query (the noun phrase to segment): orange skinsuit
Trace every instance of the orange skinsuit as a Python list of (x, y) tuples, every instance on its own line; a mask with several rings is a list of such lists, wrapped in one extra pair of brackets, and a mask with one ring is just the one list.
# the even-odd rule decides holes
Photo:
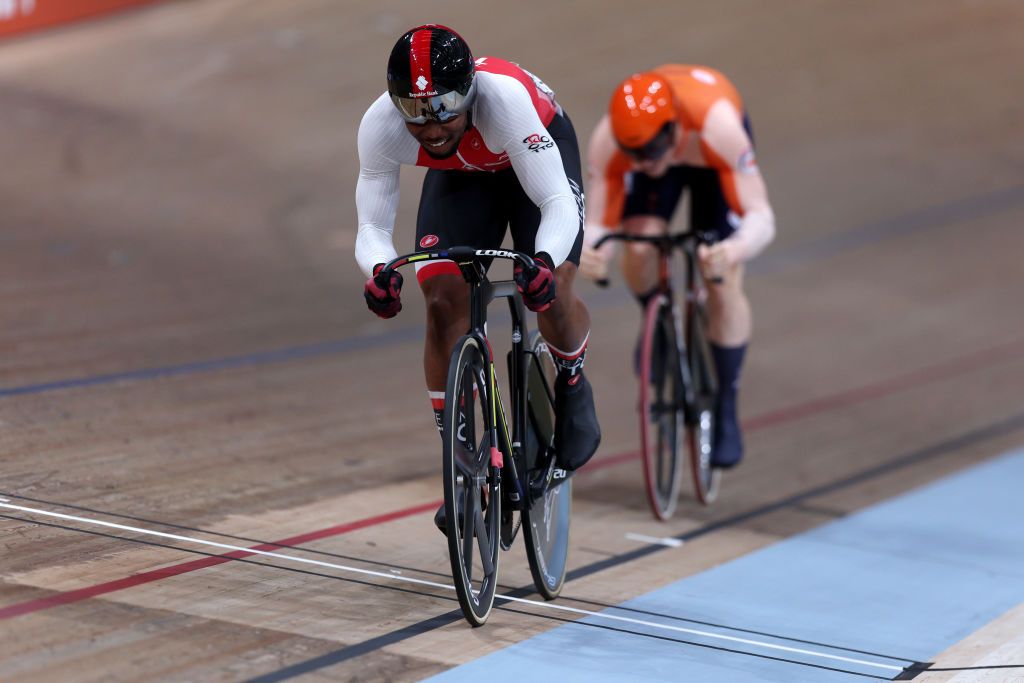
[[(762, 250), (774, 237), (774, 219), (763, 180), (756, 162), (751, 138), (744, 124), (744, 106), (738, 91), (726, 77), (716, 70), (703, 66), (668, 64), (653, 69), (669, 84), (675, 98), (678, 124), (682, 131), (679, 141), (668, 153), (670, 166), (686, 166), (717, 169), (723, 193), (731, 209), (742, 221), (739, 228), (728, 240), (734, 242), (735, 261), (746, 261)], [(618, 148), (607, 113), (597, 125), (589, 144), (586, 204), (587, 242), (592, 244), (601, 234), (619, 227), (627, 191), (627, 176), (634, 168), (632, 160)]]

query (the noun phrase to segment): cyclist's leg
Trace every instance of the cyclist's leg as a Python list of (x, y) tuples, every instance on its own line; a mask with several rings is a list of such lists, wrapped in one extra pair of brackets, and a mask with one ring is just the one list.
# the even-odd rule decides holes
[[(631, 174), (630, 189), (625, 200), (623, 212), (623, 231), (628, 234), (655, 236), (665, 234), (685, 187), (685, 167), (669, 167), (664, 174), (658, 177), (652, 177), (638, 171)], [(643, 309), (650, 298), (655, 292), (658, 282), (658, 253), (653, 245), (638, 243), (625, 243), (622, 263), (622, 271), (627, 284)]]
[[(505, 219), (495, 207), (493, 196), (496, 184), (493, 174), (446, 171), (428, 170), (424, 179), (417, 220), (416, 251), (429, 251), (456, 245), (500, 246), (505, 230)], [(417, 268), (417, 279), (424, 294), (426, 307), (426, 325), (423, 361), (427, 389), (438, 430), (442, 428), (448, 365), (453, 347), (469, 326), (468, 287), (456, 265), (450, 261), (433, 261)], [(446, 534), (444, 504), (435, 513), (434, 524)]]
[[(561, 467), (572, 470), (579, 468), (593, 456), (600, 442), (600, 433), (590, 385), (582, 373), (590, 331), (590, 315), (586, 306), (573, 289), (582, 246), (583, 232), (583, 197), (582, 172), (578, 142), (571, 122), (563, 112), (554, 118), (547, 128), (559, 149), (565, 171), (579, 207), (579, 218), (576, 239), (566, 260), (556, 268), (556, 298), (547, 310), (538, 314), (538, 326), (548, 345), (558, 369), (555, 385), (556, 401), (556, 451)], [(507, 194), (510, 221), (515, 248), (534, 254), (536, 234), (540, 223), (540, 212), (520, 187)]]
[[(505, 230), (505, 220), (492, 198), (498, 184), (494, 174), (431, 170), (425, 175), (417, 220), (416, 251), (429, 251), (456, 245), (500, 246)], [(426, 325), (424, 351), (424, 369), (427, 388), (438, 427), (444, 406), (444, 394), (449, 359), (453, 346), (469, 327), (468, 288), (456, 265), (450, 261), (433, 261), (417, 269), (417, 279), (424, 294), (426, 306)]]
[[(624, 233), (633, 235), (658, 236), (665, 234), (685, 187), (678, 167), (669, 167), (664, 174), (658, 177), (652, 177), (638, 171), (631, 173), (628, 192), (624, 203), (622, 229)], [(621, 268), (625, 281), (638, 303), (643, 317), (649, 300), (658, 292), (658, 249), (652, 244), (626, 242), (624, 246)], [(633, 352), (634, 371), (639, 374), (640, 358), (641, 332), (636, 341)]]
[[(721, 284), (709, 284), (708, 292), (709, 339), (718, 377), (719, 401), (716, 412), (715, 441), (712, 462), (716, 467), (733, 467), (742, 459), (743, 447), (737, 412), (738, 391), (742, 366), (752, 327), (751, 309), (743, 287), (744, 264), (736, 264), (726, 273)], [(694, 226), (702, 230), (714, 231), (720, 241), (731, 235), (741, 220), (729, 207), (721, 187), (717, 172), (710, 169), (693, 169), (691, 181), (691, 221)]]

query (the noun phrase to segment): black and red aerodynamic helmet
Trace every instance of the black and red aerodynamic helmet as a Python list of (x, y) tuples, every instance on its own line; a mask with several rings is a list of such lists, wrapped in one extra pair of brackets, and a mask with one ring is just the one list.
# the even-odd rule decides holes
[(474, 60), (468, 44), (452, 29), (440, 25), (428, 24), (411, 29), (399, 38), (391, 52), (387, 71), (388, 89), (391, 99), (406, 121), (421, 124), (431, 120), (444, 122), (466, 111), (471, 107), (474, 94)]

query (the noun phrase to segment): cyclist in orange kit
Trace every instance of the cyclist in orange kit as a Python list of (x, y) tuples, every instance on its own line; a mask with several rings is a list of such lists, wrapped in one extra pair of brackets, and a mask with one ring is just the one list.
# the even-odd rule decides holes
[[(615, 89), (607, 113), (597, 125), (589, 144), (587, 207), (584, 243), (579, 271), (594, 280), (605, 279), (613, 245), (610, 241), (596, 251), (591, 245), (609, 231), (620, 229), (628, 233), (650, 235), (664, 234), (685, 189), (690, 189), (690, 229), (714, 233), (719, 241), (699, 249), (700, 266), (705, 279), (722, 278), (721, 283), (708, 287), (709, 332), (721, 393), (717, 410), (712, 465), (721, 468), (732, 467), (742, 459), (743, 445), (737, 415), (737, 395), (740, 373), (752, 326), (750, 306), (743, 289), (744, 263), (758, 254), (775, 236), (774, 214), (756, 161), (749, 119), (738, 91), (721, 73), (708, 67), (670, 64), (628, 77)], [(655, 291), (657, 282), (657, 252), (651, 244), (627, 243), (621, 267), (626, 281), (643, 308)]]

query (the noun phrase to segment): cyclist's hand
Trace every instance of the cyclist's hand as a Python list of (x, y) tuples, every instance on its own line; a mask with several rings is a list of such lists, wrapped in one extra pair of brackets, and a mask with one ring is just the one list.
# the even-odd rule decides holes
[(546, 310), (555, 299), (556, 289), (556, 284), (553, 272), (548, 265), (552, 260), (549, 255), (542, 252), (533, 258), (537, 268), (531, 269), (525, 268), (519, 260), (515, 263), (513, 276), (525, 304), (531, 311), (538, 312)]
[(382, 272), (383, 264), (377, 264), (374, 268), (374, 276), (367, 280), (364, 289), (364, 295), (368, 308), (378, 316), (386, 319), (394, 317), (402, 308), (400, 294), (403, 282), (403, 276), (397, 271)]
[(722, 279), (737, 262), (730, 244), (727, 240), (710, 245), (702, 244), (698, 246), (697, 252), (702, 276), (709, 281), (721, 282)]
[(602, 245), (598, 250), (592, 246), (609, 231), (601, 226), (589, 226), (585, 230), (579, 268), (579, 272), (586, 277), (595, 281), (607, 279), (609, 262), (614, 252), (614, 243), (609, 241)]

